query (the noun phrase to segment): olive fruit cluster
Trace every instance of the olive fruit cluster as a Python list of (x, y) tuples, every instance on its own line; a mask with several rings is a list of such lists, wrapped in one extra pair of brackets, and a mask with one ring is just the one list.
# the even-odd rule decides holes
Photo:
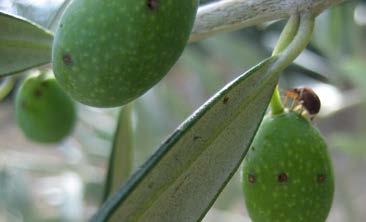
[(74, 0), (68, 7), (62, 17), (55, 35), (52, 56), (54, 73), (61, 86), (75, 99), (84, 104), (99, 107), (112, 107), (124, 105), (143, 94), (165, 76), (181, 54), (188, 40), (195, 17), (198, 4), (198, 0), (110, 0), (106, 1), (96, 0)]
[(46, 74), (34, 74), (27, 77), (22, 83), (17, 93), (15, 101), (16, 120), (26, 137), (36, 142), (49, 143), (59, 142), (72, 132), (76, 118), (76, 114), (74, 102), (71, 99), (59, 86), (53, 76)]
[(325, 222), (331, 207), (334, 190), (334, 182), (331, 162), (327, 150), (326, 144), (318, 130), (313, 127), (310, 121), (299, 113), (291, 111), (276, 115), (267, 115), (263, 120), (245, 159), (243, 164), (242, 181), (246, 205), (250, 216), (254, 222)]

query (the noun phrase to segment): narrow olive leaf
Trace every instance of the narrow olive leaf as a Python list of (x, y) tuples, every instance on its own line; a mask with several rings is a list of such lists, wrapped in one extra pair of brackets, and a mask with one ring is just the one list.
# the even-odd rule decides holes
[(118, 121), (113, 141), (108, 170), (105, 189), (103, 201), (104, 201), (112, 194), (127, 180), (131, 173), (133, 165), (133, 141), (132, 116), (132, 111), (133, 107), (132, 102), (122, 108), (119, 114)]
[(59, 21), (62, 16), (63, 13), (71, 1), (72, 0), (64, 0), (64, 1), (59, 7), (54, 14), (52, 18), (53, 19), (50, 19), (47, 25), (47, 28), (51, 30), (55, 30), (57, 25)]
[(1, 12), (0, 13), (0, 76), (10, 75), (30, 68), (49, 63), (51, 60), (51, 52), (53, 36), (49, 31), (23, 18)]
[(0, 78), (0, 102), (13, 90), (15, 83), (15, 78), (12, 76), (8, 77), (7, 77), (2, 80)]
[(107, 221), (112, 215), (118, 217), (119, 221), (128, 222), (136, 221), (157, 222), (177, 222), (198, 221), (202, 219), (239, 166), (246, 153), (264, 114), (278, 79), (278, 74), (268, 72), (269, 68), (275, 59), (273, 58), (264, 61), (226, 86), (200, 108), (174, 132), (156, 152), (127, 182), (117, 193), (107, 200), (97, 213), (91, 220), (95, 222)]

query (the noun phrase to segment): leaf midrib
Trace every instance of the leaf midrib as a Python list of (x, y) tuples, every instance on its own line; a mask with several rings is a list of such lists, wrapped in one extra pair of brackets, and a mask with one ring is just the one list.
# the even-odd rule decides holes
[[(179, 176), (174, 177), (171, 182), (170, 182), (165, 186), (160, 189), (159, 190), (155, 196), (160, 196), (160, 194), (162, 194), (165, 189), (169, 187), (177, 181), (177, 178), (181, 177), (183, 173), (197, 162), (197, 159), (199, 159), (205, 151), (211, 147), (211, 146), (228, 127), (230, 127), (230, 124), (224, 125), (226, 124), (222, 123), (218, 128), (217, 132), (213, 137), (212, 135), (212, 140), (210, 140), (205, 143), (204, 142), (206, 148), (202, 149), (201, 150), (197, 156), (187, 163), (185, 168), (183, 168), (181, 172), (177, 175)], [(239, 112), (238, 110), (234, 115), (233, 113), (231, 121), (232, 120), (236, 119), (243, 111), (242, 107), (246, 106), (248, 104), (254, 100), (261, 91), (259, 90), (256, 94), (250, 97), (249, 96), (248, 102), (244, 103), (238, 107)], [(153, 199), (150, 203), (152, 204), (146, 205), (147, 206), (144, 210), (136, 211), (136, 213), (145, 212), (147, 212), (155, 202), (159, 200), (159, 198), (150, 198)], [(136, 215), (141, 215), (136, 217), (131, 221), (139, 221), (139, 220), (142, 216), (146, 214), (147, 213), (141, 214), (143, 215), (138, 214)], [(269, 80), (265, 81), (268, 82)]]

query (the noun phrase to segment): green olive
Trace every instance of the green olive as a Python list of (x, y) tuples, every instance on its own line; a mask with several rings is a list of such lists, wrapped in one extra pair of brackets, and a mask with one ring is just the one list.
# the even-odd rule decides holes
[(142, 95), (164, 77), (178, 59), (187, 43), (195, 17), (198, 4), (198, 0), (110, 0), (106, 1), (96, 0), (74, 0), (68, 7), (62, 17), (55, 35), (52, 56), (55, 75), (61, 86), (75, 99), (84, 104), (99, 107), (113, 107), (123, 105)]
[(295, 112), (288, 112), (273, 116), (269, 115), (265, 117), (258, 131), (243, 163), (242, 180), (245, 202), (250, 216), (253, 222), (324, 222), (328, 216), (332, 203), (334, 191), (334, 181), (332, 167), (326, 144), (319, 132), (307, 119)]
[(37, 74), (30, 76), (23, 81), (17, 93), (15, 103), (16, 119), (19, 126), (22, 130), (26, 137), (36, 142), (49, 143), (59, 142), (71, 133), (74, 126), (76, 115), (75, 107), (74, 103), (71, 99), (58, 85), (54, 77), (43, 74), (41, 75)]

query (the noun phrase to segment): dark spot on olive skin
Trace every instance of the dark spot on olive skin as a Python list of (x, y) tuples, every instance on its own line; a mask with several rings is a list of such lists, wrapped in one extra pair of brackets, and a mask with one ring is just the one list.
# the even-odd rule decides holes
[(229, 97), (225, 97), (223, 100), (223, 103), (226, 104), (228, 103), (229, 99)]
[(60, 27), (61, 28), (63, 28), (63, 24), (61, 22)]
[(194, 136), (193, 139), (195, 141), (199, 139), (201, 139), (201, 137), (199, 136)]
[(326, 177), (324, 174), (321, 174), (317, 175), (317, 182), (319, 183), (323, 183), (325, 181)]
[(65, 53), (65, 55), (64, 53), (62, 57), (64, 64), (69, 66), (73, 64), (72, 56), (68, 53)]
[(280, 173), (277, 178), (278, 182), (283, 183), (288, 181), (288, 174), (286, 173)]
[(150, 10), (156, 10), (158, 8), (159, 4), (159, 2), (158, 2), (159, 0), (147, 0), (147, 5)]
[(151, 182), (149, 185), (148, 183), (148, 188), (151, 189), (153, 188), (153, 184)]
[(35, 89), (33, 93), (34, 93), (34, 96), (38, 98), (42, 96), (43, 94), (42, 89), (41, 91), (38, 87), (37, 89)]
[(248, 177), (248, 182), (251, 183), (255, 183), (256, 181), (256, 176), (253, 174), (249, 174)]
[(47, 81), (43, 81), (41, 84), (42, 87), (47, 88), (49, 84), (48, 83)]

